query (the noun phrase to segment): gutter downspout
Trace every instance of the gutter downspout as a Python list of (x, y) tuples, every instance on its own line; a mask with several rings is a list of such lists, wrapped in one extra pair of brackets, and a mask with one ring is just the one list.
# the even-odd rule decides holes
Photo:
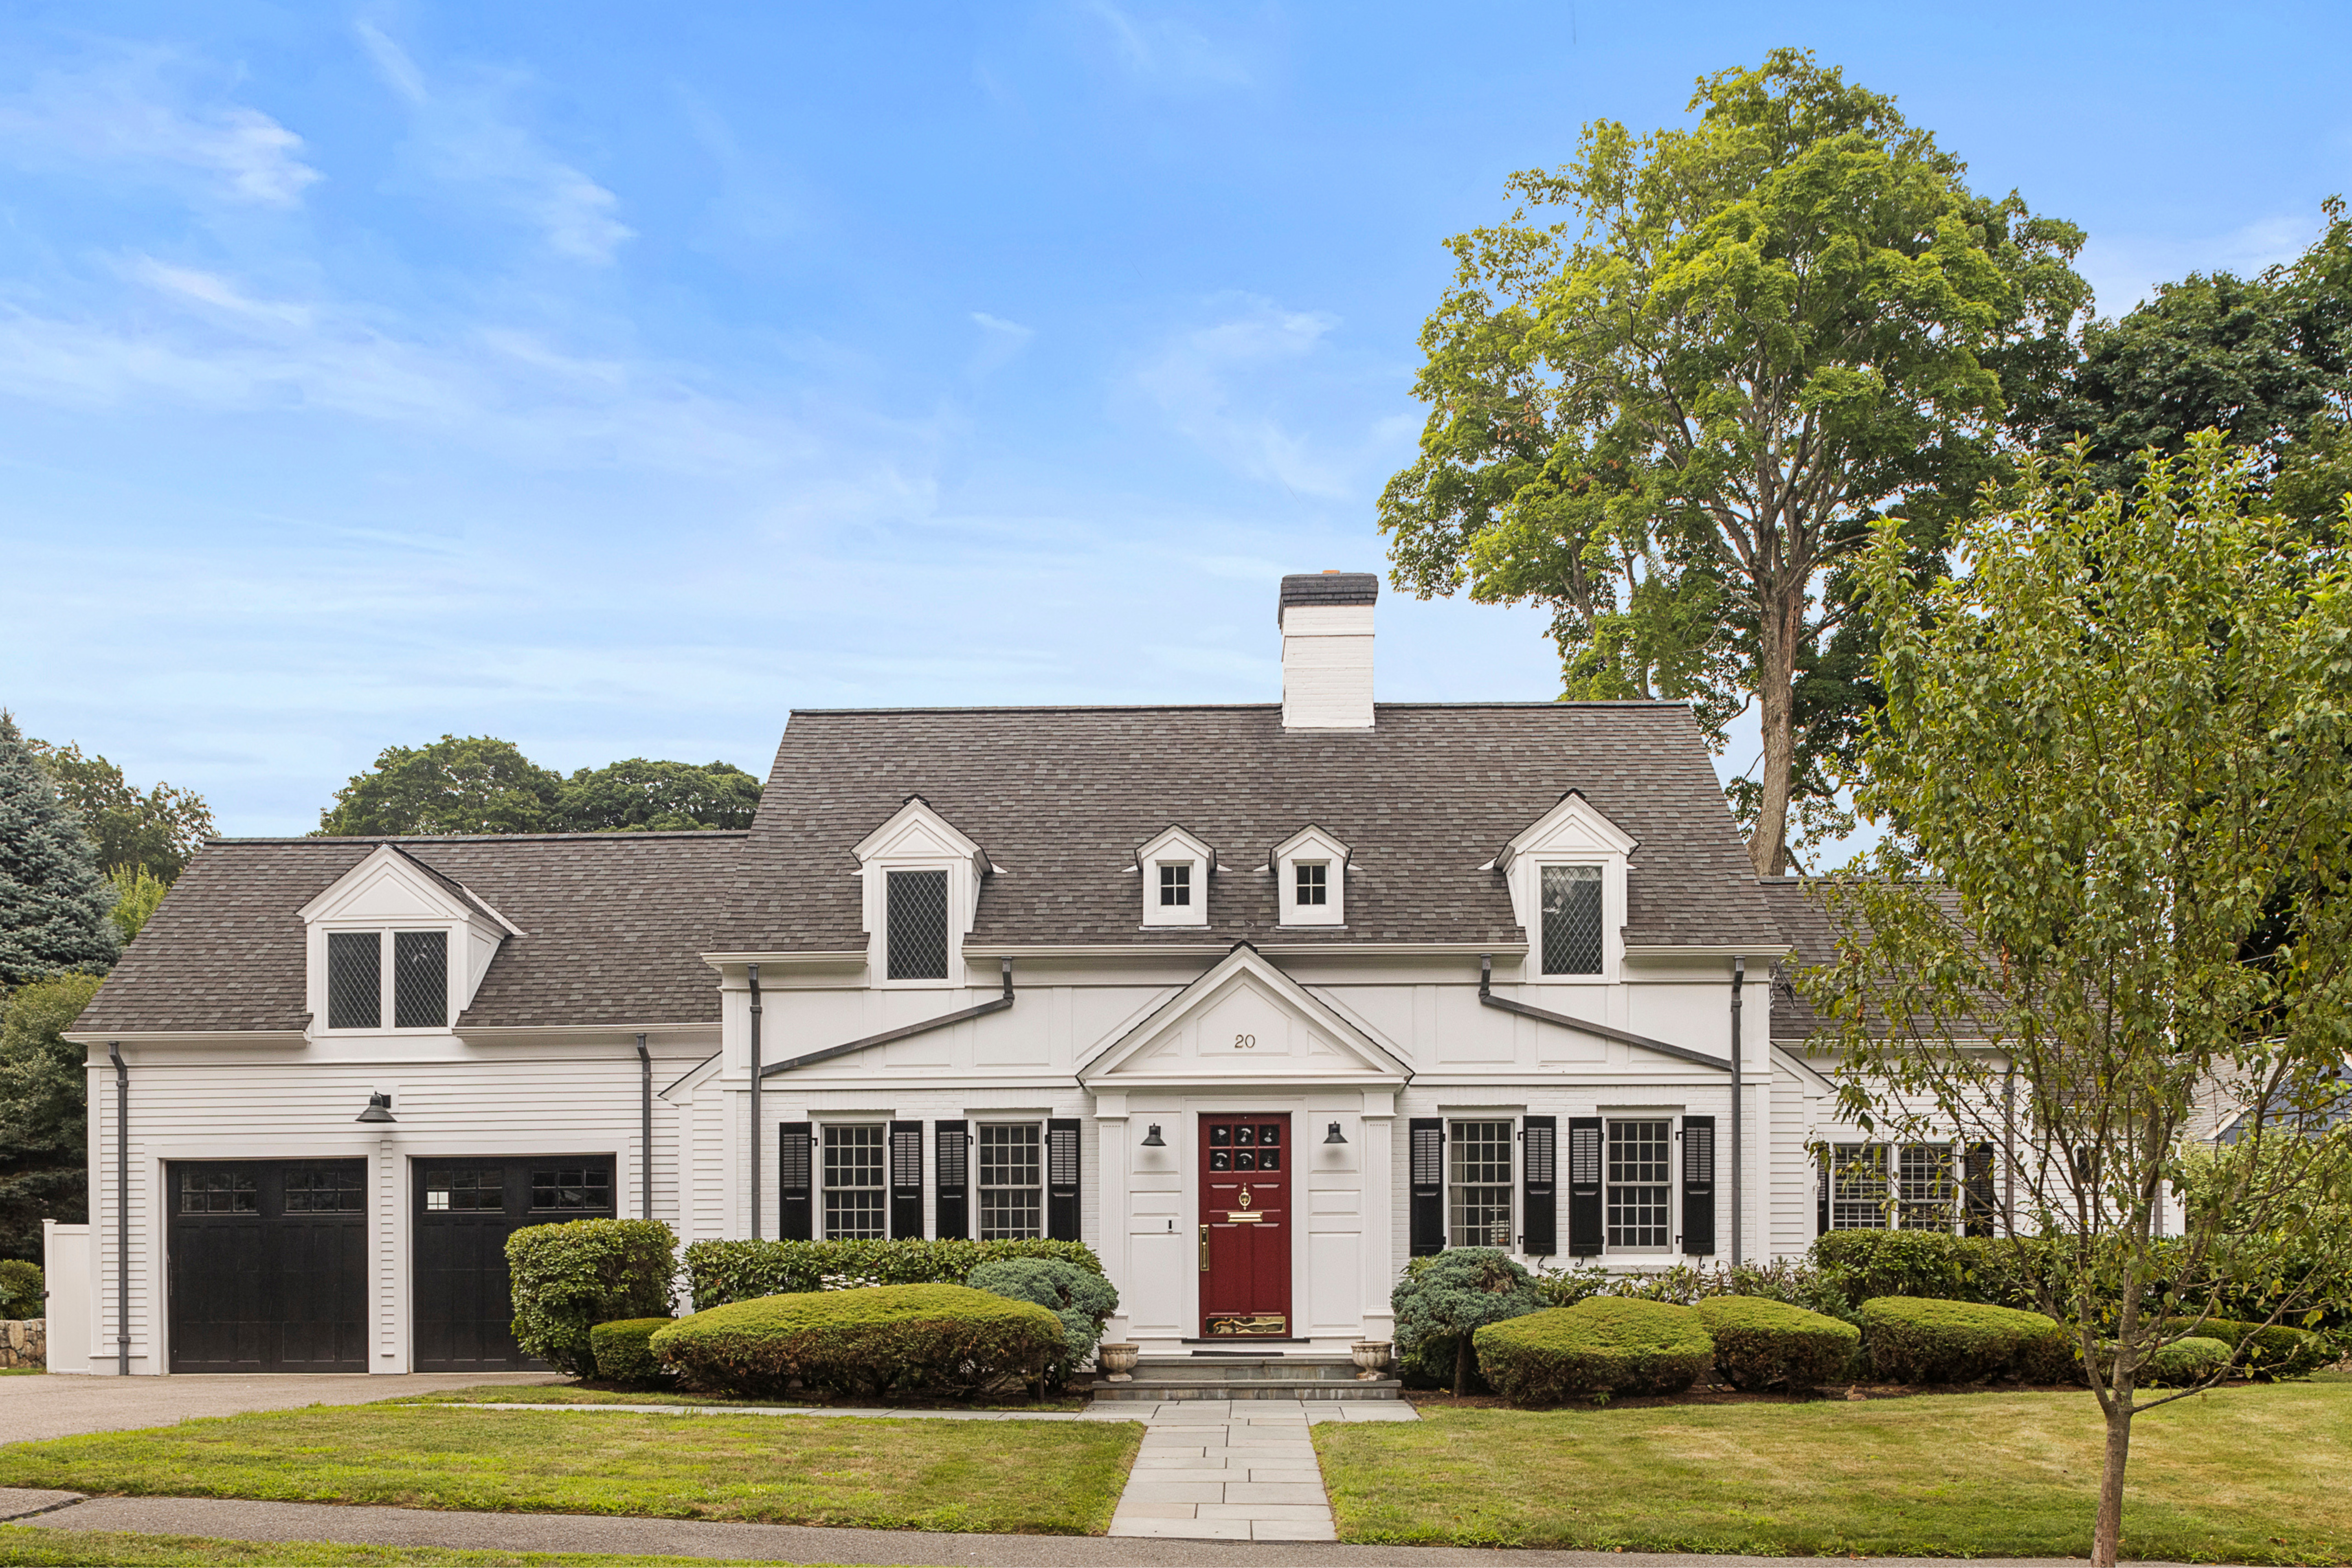
[(761, 1238), (761, 1153), (764, 1134), (761, 1126), (762, 1073), (761, 1061), (762, 1009), (758, 963), (747, 964), (750, 996), (750, 1058), (751, 1078), (750, 1102), (751, 1134), (749, 1139), (750, 1212), (750, 1234), (752, 1240)]
[(635, 1039), (635, 1047), (641, 1065), (641, 1219), (652, 1220), (653, 1193), (653, 1100), (652, 1067), (645, 1033), (638, 1033)]
[(129, 1213), (127, 1112), (128, 1105), (128, 1075), (117, 1042), (110, 1042), (108, 1049), (116, 1078), (118, 1233), (117, 1237), (117, 1345), (118, 1376), (130, 1375), (129, 1287), (130, 1216)]
[(1745, 971), (1745, 957), (1734, 956), (1730, 1000), (1731, 1221), (1731, 1261), (1735, 1268), (1743, 1263), (1744, 1184), (1742, 1079), (1742, 991)]

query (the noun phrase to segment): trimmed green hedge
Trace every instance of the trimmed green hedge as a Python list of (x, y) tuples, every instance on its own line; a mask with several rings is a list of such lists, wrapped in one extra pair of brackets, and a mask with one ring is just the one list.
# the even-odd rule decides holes
[(1579, 1395), (1673, 1394), (1686, 1390), (1714, 1362), (1717, 1349), (1694, 1309), (1656, 1302), (1595, 1297), (1564, 1309), (1549, 1309), (1480, 1327), (1473, 1336), (1480, 1371), (1488, 1383), (1516, 1405), (1543, 1405)]
[(683, 1257), (691, 1299), (696, 1310), (776, 1295), (825, 1290), (827, 1279), (863, 1285), (962, 1284), (982, 1263), (1013, 1258), (1055, 1258), (1102, 1276), (1104, 1271), (1097, 1257), (1084, 1243), (1039, 1239), (991, 1241), (908, 1239), (855, 1241), (701, 1240), (688, 1245)]
[(524, 1352), (577, 1377), (594, 1376), (597, 1368), (590, 1332), (597, 1323), (668, 1314), (675, 1271), (675, 1237), (666, 1222), (598, 1218), (526, 1227), (510, 1234), (505, 1247), (514, 1312), (511, 1332)]
[(665, 1380), (664, 1370), (649, 1347), (652, 1334), (671, 1325), (676, 1320), (667, 1317), (625, 1320), (598, 1324), (591, 1331), (591, 1342), (598, 1375), (604, 1380), (624, 1384), (653, 1385)]
[(2188, 1386), (2207, 1381), (2228, 1365), (2233, 1352), (2231, 1346), (2219, 1339), (2191, 1335), (2158, 1348), (2142, 1368), (2139, 1380), (2142, 1384), (2157, 1386)]
[(2064, 1327), (2042, 1314), (1975, 1303), (1892, 1296), (1874, 1299), (1860, 1308), (1864, 1350), (1873, 1374), (1883, 1381), (1915, 1384), (1976, 1383), (2013, 1375), (2032, 1383), (2079, 1380), (2073, 1346)]
[(1064, 1328), (1056, 1315), (1040, 1306), (954, 1285), (927, 1284), (787, 1294), (725, 1305), (691, 1315), (655, 1332), (650, 1342), (655, 1356), (698, 1389), (753, 1395), (781, 1394), (794, 1378), (813, 1391), (871, 1396), (898, 1389), (972, 1394), (1019, 1380), (1037, 1380), (1064, 1346)]
[(1803, 1390), (1850, 1377), (1857, 1361), (1862, 1334), (1854, 1326), (1828, 1316), (1762, 1298), (1723, 1296), (1702, 1299), (1694, 1308), (1716, 1348), (1716, 1368), (1733, 1387), (1744, 1390), (1777, 1386)]
[(2164, 1320), (2164, 1331), (2213, 1339), (2231, 1348), (2234, 1360), (2252, 1376), (2261, 1380), (2306, 1376), (2332, 1360), (2332, 1348), (2324, 1335), (2282, 1324), (2266, 1325), (2209, 1318), (2201, 1320), (2179, 1317)]
[(45, 1276), (40, 1266), (26, 1259), (0, 1259), (0, 1320), (27, 1320), (44, 1317), (45, 1312)]

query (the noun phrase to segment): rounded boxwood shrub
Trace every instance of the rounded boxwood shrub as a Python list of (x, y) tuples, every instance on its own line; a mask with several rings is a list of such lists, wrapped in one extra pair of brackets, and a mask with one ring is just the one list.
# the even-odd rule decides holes
[(1540, 1310), (1543, 1303), (1528, 1271), (1499, 1248), (1459, 1247), (1414, 1262), (1392, 1290), (1396, 1346), (1402, 1368), (1412, 1382), (1451, 1385), (1456, 1395), (1469, 1392), (1469, 1379), (1476, 1368), (1471, 1336), (1481, 1327)]
[(1065, 1345), (1060, 1318), (1040, 1306), (961, 1286), (911, 1285), (782, 1295), (729, 1304), (693, 1314), (657, 1331), (649, 1342), (655, 1356), (698, 1389), (757, 1395), (782, 1394), (793, 1379), (819, 1392), (872, 1395), (898, 1389), (971, 1394), (1019, 1380), (1039, 1379)]
[(1779, 1386), (1803, 1390), (1850, 1377), (1859, 1352), (1861, 1333), (1853, 1324), (1788, 1304), (1755, 1297), (1724, 1296), (1702, 1299), (1694, 1308), (1716, 1348), (1716, 1367), (1734, 1388), (1751, 1389)]
[(2155, 1386), (2186, 1386), (2204, 1382), (2227, 1367), (2231, 1358), (2231, 1346), (2218, 1339), (2192, 1335), (2159, 1347), (2143, 1366), (2139, 1378), (2140, 1384)]
[(1885, 1296), (1867, 1300), (1860, 1309), (1864, 1350), (1873, 1374), (1883, 1381), (1918, 1384), (1981, 1382), (2016, 1373), (2035, 1381), (2055, 1381), (2075, 1363), (2065, 1329), (2045, 1315), (2005, 1308), (1934, 1299)]
[(1675, 1394), (1687, 1389), (1714, 1362), (1717, 1349), (1695, 1310), (1666, 1303), (1594, 1296), (1568, 1308), (1548, 1310), (1486, 1325), (1474, 1333), (1480, 1370), (1489, 1384), (1517, 1405), (1549, 1404), (1576, 1395)]
[(2332, 1359), (2330, 1347), (2324, 1335), (2282, 1324), (2267, 1325), (2209, 1318), (2175, 1317), (2165, 1320), (2162, 1328), (2168, 1332), (2218, 1340), (2232, 1350), (2234, 1361), (2252, 1377), (2264, 1381), (2308, 1375)]
[(653, 1385), (665, 1381), (664, 1370), (649, 1347), (652, 1334), (671, 1325), (676, 1320), (667, 1317), (625, 1320), (597, 1324), (591, 1331), (591, 1342), (598, 1375), (605, 1381), (625, 1384)]
[(1093, 1355), (1107, 1320), (1118, 1308), (1118, 1294), (1104, 1277), (1068, 1262), (1051, 1258), (1007, 1258), (985, 1263), (975, 1268), (966, 1282), (969, 1288), (1038, 1305), (1055, 1313), (1063, 1325), (1064, 1349), (1047, 1373), (1051, 1382), (1065, 1383), (1072, 1371)]
[(590, 1332), (597, 1323), (668, 1314), (675, 1270), (675, 1238), (667, 1223), (643, 1220), (597, 1219), (525, 1227), (509, 1235), (505, 1248), (511, 1286), (513, 1338), (524, 1352), (577, 1377), (592, 1377), (598, 1372)]

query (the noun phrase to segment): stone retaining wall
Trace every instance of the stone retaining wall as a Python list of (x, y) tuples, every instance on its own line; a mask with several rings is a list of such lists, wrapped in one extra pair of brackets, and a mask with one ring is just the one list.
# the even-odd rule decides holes
[(42, 1319), (0, 1321), (0, 1369), (25, 1368), (46, 1368), (46, 1321)]

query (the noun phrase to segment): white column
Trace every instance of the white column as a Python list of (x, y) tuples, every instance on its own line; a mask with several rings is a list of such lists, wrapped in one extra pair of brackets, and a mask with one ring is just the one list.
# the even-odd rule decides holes
[(1361, 1151), (1359, 1158), (1362, 1215), (1362, 1337), (1373, 1340), (1393, 1339), (1393, 1316), (1389, 1300), (1397, 1266), (1393, 1252), (1396, 1173), (1393, 1153), (1394, 1094), (1387, 1091), (1366, 1091), (1360, 1123)]

